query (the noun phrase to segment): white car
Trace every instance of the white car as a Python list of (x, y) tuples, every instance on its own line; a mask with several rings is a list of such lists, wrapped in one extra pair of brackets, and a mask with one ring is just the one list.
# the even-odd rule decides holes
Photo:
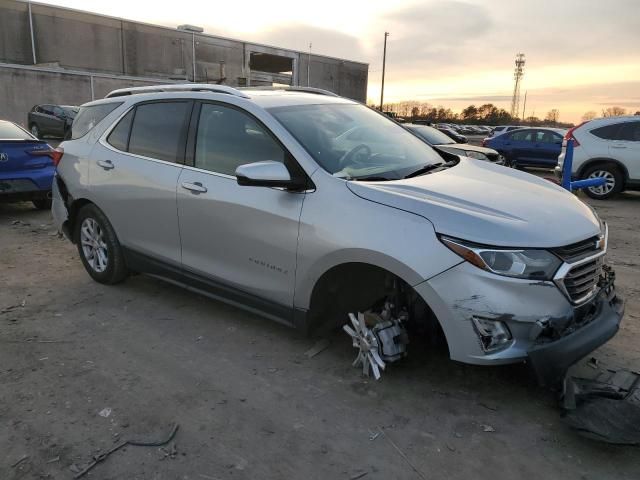
[(556, 169), (557, 175), (561, 176), (565, 157), (567, 140), (571, 138), (574, 142), (574, 150), (571, 174), (573, 179), (580, 179), (601, 177), (605, 179), (605, 185), (598, 187), (585, 188), (585, 193), (595, 199), (605, 199), (624, 190), (640, 190), (640, 116), (627, 116), (625, 117), (609, 117), (592, 120), (581, 124), (569, 130), (564, 138), (562, 149)]

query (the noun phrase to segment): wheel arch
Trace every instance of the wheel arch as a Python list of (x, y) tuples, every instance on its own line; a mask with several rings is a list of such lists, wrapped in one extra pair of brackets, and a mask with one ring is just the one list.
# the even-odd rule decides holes
[(582, 178), (582, 177), (587, 170), (593, 166), (598, 164), (611, 163), (616, 165), (623, 175), (623, 180), (625, 184), (628, 180), (630, 176), (626, 167), (623, 163), (618, 160), (612, 158), (604, 157), (596, 157), (588, 160), (583, 163), (578, 169), (577, 174), (578, 178)]
[(347, 312), (364, 311), (380, 300), (395, 296), (409, 302), (414, 315), (414, 321), (430, 331), (444, 333), (440, 322), (424, 297), (415, 290), (414, 286), (423, 280), (414, 281), (415, 277), (409, 274), (397, 264), (391, 263), (384, 267), (370, 261), (356, 260), (352, 259), (333, 264), (320, 274), (307, 293), (308, 298), (306, 304), (308, 309), (306, 331), (311, 332), (327, 328), (334, 328), (344, 324)]

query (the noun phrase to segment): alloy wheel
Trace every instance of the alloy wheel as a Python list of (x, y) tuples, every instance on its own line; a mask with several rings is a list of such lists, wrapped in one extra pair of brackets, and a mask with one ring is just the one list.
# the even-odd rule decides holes
[(104, 240), (104, 236), (103, 231), (99, 224), (92, 218), (85, 218), (81, 225), (80, 234), (80, 238), (83, 254), (87, 262), (94, 271), (101, 273), (106, 270), (108, 263), (108, 255), (107, 246)]
[(602, 196), (608, 194), (614, 190), (616, 182), (614, 175), (610, 172), (606, 170), (596, 170), (590, 174), (588, 178), (601, 178), (605, 179), (605, 183), (603, 185), (595, 187), (589, 187), (589, 191), (596, 195)]

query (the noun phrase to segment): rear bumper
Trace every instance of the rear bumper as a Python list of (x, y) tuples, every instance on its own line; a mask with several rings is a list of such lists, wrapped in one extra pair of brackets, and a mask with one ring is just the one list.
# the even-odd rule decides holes
[(71, 240), (71, 235), (67, 228), (67, 223), (69, 216), (65, 202), (60, 193), (57, 181), (54, 181), (52, 187), (52, 213), (54, 224), (59, 232), (63, 233), (67, 238)]
[(6, 199), (10, 196), (16, 196), (34, 194), (41, 192), (45, 194), (51, 190), (53, 178), (55, 173), (55, 167), (50, 167), (35, 169), (30, 169), (19, 171), (12, 171), (4, 173), (0, 173), (0, 198)]

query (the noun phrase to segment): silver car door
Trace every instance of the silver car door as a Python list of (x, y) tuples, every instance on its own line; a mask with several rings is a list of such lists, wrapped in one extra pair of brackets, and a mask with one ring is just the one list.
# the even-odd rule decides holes
[(193, 102), (167, 100), (139, 104), (122, 117), (112, 130), (107, 132), (93, 150), (90, 168), (90, 181), (93, 200), (104, 212), (112, 224), (121, 243), (128, 255), (138, 254), (164, 262), (180, 268), (180, 241), (176, 205), (176, 184), (183, 166), (186, 135)]
[(285, 161), (286, 151), (267, 128), (244, 110), (222, 103), (202, 103), (194, 112), (193, 166), (185, 166), (178, 181), (178, 210), (182, 248), (182, 259), (185, 272), (206, 278), (208, 283), (229, 292), (239, 293), (238, 301), (249, 305), (253, 301), (260, 305), (261, 310), (269, 312), (269, 306), (273, 307), (277, 318), (279, 308), (290, 309), (293, 303), (299, 219), (305, 195), (272, 188), (239, 186), (234, 175), (237, 166), (264, 160)]

